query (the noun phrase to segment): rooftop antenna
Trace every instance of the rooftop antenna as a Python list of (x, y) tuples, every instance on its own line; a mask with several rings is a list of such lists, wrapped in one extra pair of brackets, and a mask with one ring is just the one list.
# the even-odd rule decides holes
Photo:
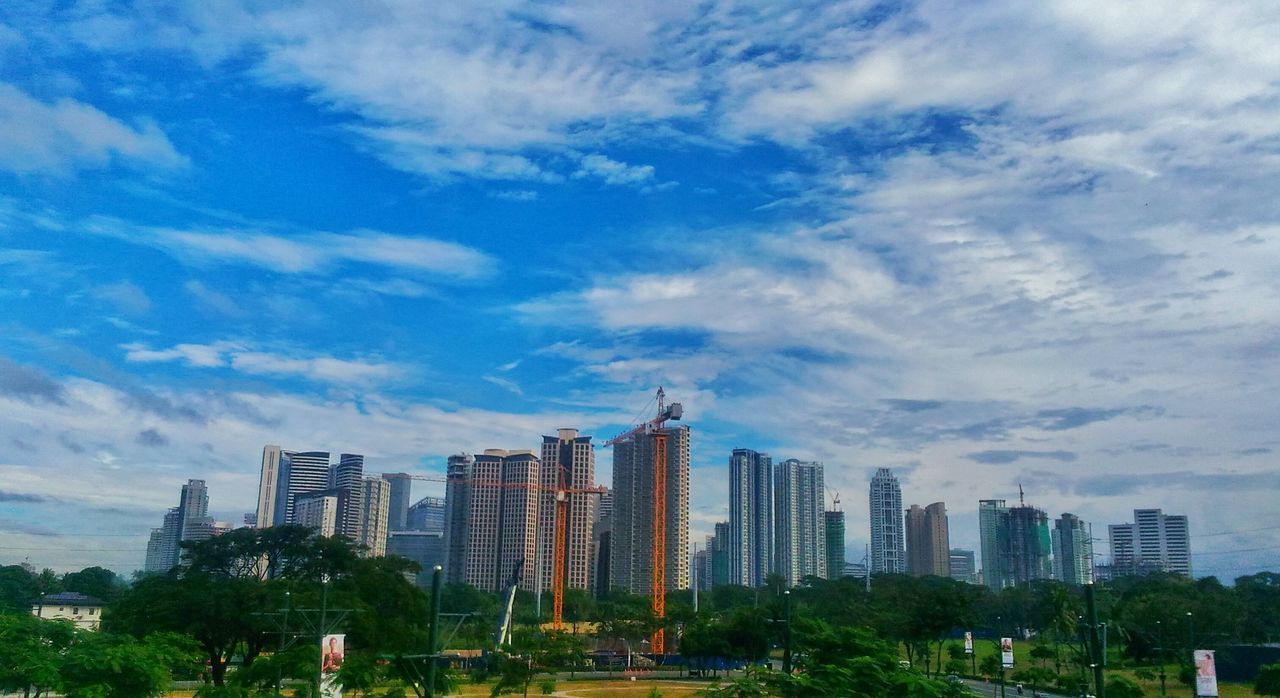
[(1021, 483), (1019, 483), (1019, 494), (1020, 506), (1025, 506), (1025, 502), (1023, 488)]

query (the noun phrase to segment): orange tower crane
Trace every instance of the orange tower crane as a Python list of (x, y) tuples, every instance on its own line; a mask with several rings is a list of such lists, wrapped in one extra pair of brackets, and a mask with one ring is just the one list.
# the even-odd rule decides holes
[(568, 501), (569, 495), (600, 495), (608, 490), (603, 485), (576, 489), (569, 489), (564, 486), (563, 473), (558, 477), (558, 486), (550, 487), (539, 484), (463, 479), (450, 479), (446, 477), (412, 475), (410, 479), (434, 482), (464, 484), (474, 487), (490, 487), (510, 489), (521, 489), (555, 493), (555, 510), (552, 589), (553, 589), (553, 629), (563, 630), (563, 610), (565, 567), (565, 559), (567, 555), (567, 535)]
[[(665, 404), (665, 392), (660, 386), (656, 392), (657, 416), (605, 442), (606, 447), (644, 435), (652, 436), (654, 453), (653, 470), (652, 556), (651, 568), (652, 600), (651, 606), (656, 619), (665, 618), (666, 568), (667, 498), (667, 433), (664, 428), (665, 421), (682, 419), (682, 403)], [(665, 630), (659, 627), (651, 637), (651, 649), (656, 654), (665, 653)]]

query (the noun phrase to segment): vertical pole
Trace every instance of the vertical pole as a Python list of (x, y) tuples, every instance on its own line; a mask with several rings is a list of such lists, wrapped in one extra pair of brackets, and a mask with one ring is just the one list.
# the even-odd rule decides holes
[(438, 565), (433, 568), (431, 603), (431, 613), (428, 634), (428, 660), (426, 676), (426, 688), (425, 695), (429, 698), (435, 695), (436, 674), (437, 666), (437, 649), (441, 606), (442, 584), (442, 567)]
[(783, 671), (789, 675), (792, 671), (792, 643), (791, 620), (791, 591), (787, 589), (784, 593), (784, 642), (783, 665)]
[(695, 541), (693, 544), (693, 556), (691, 566), (692, 576), (693, 610), (695, 615), (698, 613), (698, 574), (697, 561), (698, 545)]
[[(1186, 614), (1188, 621), (1188, 658), (1194, 669), (1194, 653), (1195, 649), (1194, 634), (1194, 616), (1190, 610)], [(1193, 672), (1192, 685), (1192, 697), (1199, 695)]]
[[(329, 629), (327, 623), (327, 599), (329, 578), (326, 574), (322, 576), (322, 599), (320, 625), (320, 631), (321, 635), (320, 640), (322, 643), (324, 635), (328, 633)], [(322, 671), (317, 673), (316, 677), (315, 692), (315, 696), (322, 696), (322, 690), (323, 680)]]
[(1103, 663), (1101, 639), (1099, 633), (1094, 584), (1086, 584), (1086, 602), (1089, 624), (1090, 653), (1093, 668), (1095, 687), (1095, 695), (1099, 698), (1105, 698), (1104, 668)]

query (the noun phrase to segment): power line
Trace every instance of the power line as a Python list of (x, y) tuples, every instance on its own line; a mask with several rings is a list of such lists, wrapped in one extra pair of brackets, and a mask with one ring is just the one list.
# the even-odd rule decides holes
[(1259, 532), (1280, 529), (1280, 526), (1270, 526), (1260, 528), (1231, 531), (1224, 531), (1209, 533), (1195, 534), (1194, 538), (1200, 538), (1227, 535), (1246, 533)]
[(119, 549), (97, 548), (66, 548), (54, 546), (30, 547), (18, 547), (0, 546), (0, 550), (29, 551), (46, 551), (69, 552), (140, 552), (135, 548)]
[(1192, 554), (1196, 556), (1215, 555), (1219, 555), (1237, 553), (1252, 552), (1276, 550), (1280, 550), (1280, 546), (1267, 546), (1265, 547), (1249, 548), (1219, 551), (1197, 552)]

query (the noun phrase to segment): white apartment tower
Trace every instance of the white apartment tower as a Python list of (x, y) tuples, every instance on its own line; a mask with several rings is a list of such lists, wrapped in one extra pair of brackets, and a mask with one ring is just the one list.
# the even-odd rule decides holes
[(789, 459), (779, 464), (775, 470), (774, 498), (775, 506), (775, 571), (785, 579), (788, 586), (796, 586), (807, 576), (826, 577), (826, 546), (824, 504), (825, 489), (822, 463)]
[(1191, 576), (1191, 564), (1188, 519), (1182, 515), (1164, 515), (1160, 509), (1140, 509), (1134, 511), (1134, 523), (1109, 526), (1113, 572), (1117, 574), (1138, 574), (1152, 572), (1169, 572)]
[(336, 534), (339, 515), (339, 497), (334, 494), (311, 493), (297, 498), (294, 504), (294, 520), (299, 525), (310, 527), (323, 537), (331, 537)]
[(535, 586), (536, 531), (540, 480), (540, 461), (532, 451), (489, 449), (473, 458), (465, 558), (464, 581), (484, 591), (498, 591), (517, 568), (521, 568), (520, 589), (533, 590)]
[(738, 448), (733, 450), (730, 458), (729, 565), (730, 583), (753, 587), (764, 586), (766, 576), (774, 569), (774, 481), (770, 456), (750, 449)]
[[(654, 506), (654, 445), (656, 440), (652, 434), (640, 434), (613, 445), (613, 516), (610, 546), (609, 581), (610, 587), (646, 595), (652, 593)], [(690, 428), (683, 426), (663, 428), (667, 436), (666, 457), (666, 505), (665, 556), (666, 586), (668, 590), (689, 588), (688, 520), (690, 457)]]
[(888, 468), (879, 468), (871, 481), (869, 494), (871, 549), (871, 573), (892, 573), (899, 574), (905, 572), (905, 564), (902, 496), (899, 482)]
[(263, 450), (260, 478), (258, 501), (256, 512), (256, 527), (261, 528), (270, 527), (276, 523), (275, 510), (280, 482), (282, 452), (279, 445), (266, 445)]
[[(556, 493), (560, 490), (583, 490), (594, 486), (595, 455), (590, 436), (580, 436), (576, 429), (559, 429), (556, 436), (544, 436), (541, 450), (540, 489), (538, 511), (538, 551), (536, 556), (542, 589), (552, 589), (554, 566), (556, 518), (557, 510)], [(597, 495), (581, 492), (567, 494), (566, 549), (564, 586), (568, 588), (588, 590), (591, 576), (592, 527)]]
[(389, 516), (391, 508), (392, 483), (382, 478), (366, 478), (361, 481), (360, 496), (357, 506), (359, 521), (357, 542), (367, 549), (366, 555), (372, 557), (385, 557), (389, 526)]

